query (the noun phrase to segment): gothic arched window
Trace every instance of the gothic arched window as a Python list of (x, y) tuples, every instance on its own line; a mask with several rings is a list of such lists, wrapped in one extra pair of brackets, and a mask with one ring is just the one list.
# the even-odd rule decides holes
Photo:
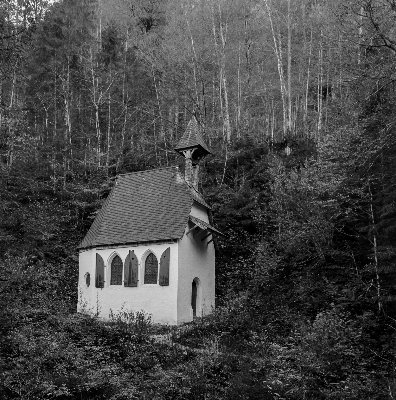
[(85, 275), (85, 282), (87, 287), (91, 286), (90, 285), (90, 275), (91, 274), (87, 273)]
[(111, 263), (111, 274), (110, 285), (120, 285), (122, 284), (122, 280), (123, 264), (121, 259), (118, 255), (113, 258), (113, 259)]
[(150, 253), (146, 258), (145, 263), (144, 284), (157, 284), (158, 276), (158, 262), (156, 256), (152, 253)]

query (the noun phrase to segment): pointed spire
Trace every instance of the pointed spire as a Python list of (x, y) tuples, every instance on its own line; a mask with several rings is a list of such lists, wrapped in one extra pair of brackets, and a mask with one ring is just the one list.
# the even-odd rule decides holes
[(198, 189), (199, 172), (199, 162), (202, 158), (211, 153), (202, 136), (196, 117), (194, 116), (189, 122), (185, 132), (174, 150), (184, 157), (185, 157), (185, 179), (187, 183), (191, 185), (196, 189)]
[(193, 159), (199, 160), (201, 158), (211, 153), (202, 136), (196, 117), (194, 116), (189, 122), (185, 132), (174, 149), (176, 151), (180, 154), (184, 156), (183, 151), (187, 150), (191, 150), (195, 149)]

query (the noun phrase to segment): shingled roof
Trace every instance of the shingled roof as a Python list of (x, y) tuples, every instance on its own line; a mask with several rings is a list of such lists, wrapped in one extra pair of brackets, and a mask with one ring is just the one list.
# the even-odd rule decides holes
[(208, 208), (209, 207), (198, 192), (189, 186), (181, 175), (177, 167), (171, 167), (119, 175), (115, 186), (112, 190), (95, 219), (91, 227), (78, 248), (82, 249), (105, 245), (111, 245), (177, 239), (182, 237), (186, 227), (193, 202), (197, 202)]
[(183, 150), (195, 147), (199, 149), (199, 152), (203, 155), (212, 154), (205, 142), (202, 135), (197, 121), (195, 117), (193, 117), (188, 124), (185, 132), (179, 141), (174, 150), (181, 154)]

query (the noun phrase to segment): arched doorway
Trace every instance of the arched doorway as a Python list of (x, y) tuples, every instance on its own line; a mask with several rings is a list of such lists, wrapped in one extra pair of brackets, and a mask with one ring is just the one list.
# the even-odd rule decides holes
[(200, 282), (199, 278), (195, 278), (192, 282), (191, 302), (191, 306), (193, 313), (193, 318), (195, 318), (200, 315), (201, 308), (200, 299)]

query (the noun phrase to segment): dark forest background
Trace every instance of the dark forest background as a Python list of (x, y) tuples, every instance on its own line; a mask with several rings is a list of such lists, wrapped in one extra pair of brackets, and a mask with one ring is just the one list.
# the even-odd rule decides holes
[[(50, 4), (44, 0), (2, 0), (0, 7), (0, 398), (11, 399), (394, 399), (396, 395), (395, 304), (396, 284), (396, 119), (395, 114), (396, 2), (389, 0), (65, 0)], [(194, 114), (213, 153), (202, 166), (200, 189), (213, 208), (215, 225), (229, 236), (227, 240), (217, 239), (217, 309), (213, 314), (180, 328), (154, 326), (149, 316), (138, 310), (124, 310), (104, 324), (93, 315), (76, 315), (78, 264), (77, 246), (109, 192), (117, 174), (178, 164), (184, 161), (172, 150)], [(168, 336), (168, 343), (155, 341), (154, 335)]]

